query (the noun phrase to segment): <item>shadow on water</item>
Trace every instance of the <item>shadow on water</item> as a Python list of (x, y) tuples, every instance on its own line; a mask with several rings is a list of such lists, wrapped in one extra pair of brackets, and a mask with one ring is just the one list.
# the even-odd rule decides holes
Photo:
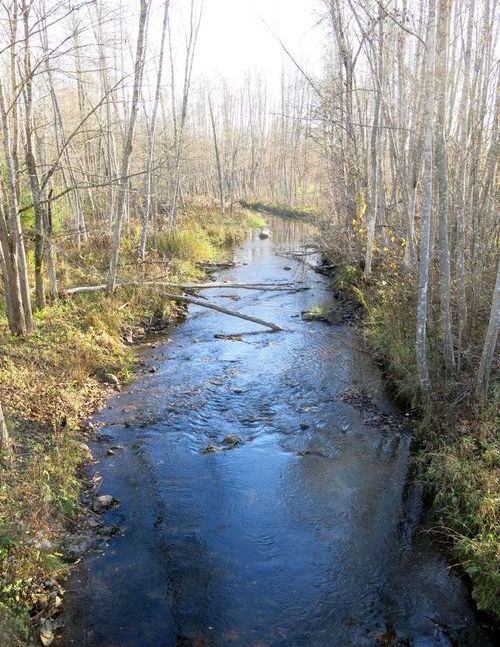
[[(93, 448), (100, 462), (90, 469), (103, 475), (103, 490), (120, 498), (121, 506), (105, 514), (105, 523), (122, 523), (124, 530), (101, 551), (89, 554), (70, 579), (64, 616), (67, 627), (58, 645), (83, 647), (264, 646), (359, 647), (381, 645), (488, 645), (477, 624), (461, 584), (421, 533), (414, 534), (421, 504), (419, 492), (406, 485), (410, 438), (403, 421), (386, 396), (379, 371), (361, 348), (353, 328), (303, 321), (295, 315), (331, 299), (327, 279), (316, 274), (298, 260), (281, 256), (287, 250), (298, 249), (311, 233), (306, 224), (270, 218), (273, 239), (261, 241), (254, 233), (236, 254), (237, 267), (220, 273), (220, 280), (245, 281), (307, 280), (311, 290), (291, 293), (229, 289), (225, 292), (238, 297), (237, 309), (282, 325), (286, 332), (270, 333), (239, 320), (193, 306), (187, 321), (172, 331), (170, 341), (144, 351), (144, 361), (155, 364), (156, 373), (140, 376), (98, 416), (111, 441), (124, 449), (110, 458), (101, 444)], [(224, 436), (235, 434), (242, 440), (231, 449), (222, 449)], [(344, 395), (351, 392), (365, 394), (367, 405), (360, 406)], [(228, 302), (214, 289), (203, 293), (214, 301)], [(214, 338), (216, 334), (241, 335), (242, 341)], [(202, 453), (210, 444), (221, 451)]]

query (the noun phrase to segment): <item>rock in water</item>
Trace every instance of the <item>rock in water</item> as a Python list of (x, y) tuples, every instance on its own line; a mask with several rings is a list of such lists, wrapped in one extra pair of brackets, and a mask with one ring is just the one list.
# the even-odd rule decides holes
[(53, 625), (51, 620), (47, 618), (42, 624), (40, 630), (40, 640), (44, 647), (48, 647), (53, 643), (54, 639)]
[(321, 309), (310, 311), (305, 311), (300, 314), (303, 321), (320, 321), (332, 324), (339, 324), (343, 323), (343, 315), (341, 310), (337, 304), (334, 304), (327, 309)]
[(111, 495), (99, 495), (94, 501), (92, 507), (93, 511), (99, 513), (104, 511), (118, 504), (118, 500)]
[(220, 449), (213, 445), (210, 445), (205, 448), (202, 451), (203, 454), (215, 453), (219, 451), (219, 450)]
[(235, 434), (230, 434), (223, 439), (223, 443), (228, 446), (232, 447), (241, 442), (241, 438), (237, 435)]
[(268, 228), (264, 228), (260, 230), (259, 237), (261, 240), (270, 238), (271, 236), (271, 232)]
[(69, 536), (64, 542), (61, 548), (65, 559), (71, 562), (78, 560), (81, 557), (92, 547), (94, 542), (92, 538), (84, 535), (76, 535), (72, 536)]

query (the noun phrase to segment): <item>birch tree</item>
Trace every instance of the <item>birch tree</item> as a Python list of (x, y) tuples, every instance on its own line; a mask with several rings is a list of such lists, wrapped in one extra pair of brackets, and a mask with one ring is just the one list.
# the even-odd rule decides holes
[(428, 6), (429, 10), (427, 40), (426, 45), (426, 62), (424, 84), (425, 105), (424, 144), (424, 164), (422, 194), (422, 202), (420, 236), (420, 255), (418, 279), (418, 296), (416, 334), (416, 349), (419, 383), (423, 392), (428, 393), (431, 389), (427, 352), (427, 339), (426, 341), (429, 289), (429, 270), (431, 258), (431, 227), (433, 183), (433, 129), (434, 101), (435, 57), (435, 36), (436, 0), (429, 0)]
[(500, 258), (497, 264), (496, 282), (493, 295), (489, 320), (487, 329), (484, 341), (482, 353), (476, 381), (476, 395), (481, 399), (486, 399), (488, 392), (491, 368), (497, 343), (500, 326)]
[(443, 341), (445, 365), (448, 371), (453, 371), (455, 366), (451, 318), (451, 279), (449, 229), (450, 208), (449, 203), (448, 163), (445, 130), (445, 115), (447, 92), (447, 51), (451, 0), (439, 0), (439, 15), (437, 24), (436, 71), (436, 117), (435, 150), (436, 180), (438, 190), (439, 206), (439, 253), (441, 324)]
[(158, 110), (160, 102), (163, 71), (165, 45), (170, 1), (164, 0), (164, 7), (162, 25), (158, 68), (151, 120), (148, 136), (148, 140), (146, 158), (146, 166), (144, 186), (145, 201), (139, 255), (140, 259), (144, 260), (146, 251), (147, 233), (152, 203), (153, 173), (154, 151), (155, 150)]
[(114, 290), (117, 279), (118, 263), (126, 196), (128, 188), (128, 179), (130, 160), (138, 111), (144, 64), (144, 58), (147, 18), (148, 18), (149, 0), (141, 0), (134, 68), (134, 76), (132, 98), (120, 168), (120, 175), (118, 185), (118, 195), (116, 211), (116, 215), (113, 221), (111, 255), (107, 285), (110, 292)]

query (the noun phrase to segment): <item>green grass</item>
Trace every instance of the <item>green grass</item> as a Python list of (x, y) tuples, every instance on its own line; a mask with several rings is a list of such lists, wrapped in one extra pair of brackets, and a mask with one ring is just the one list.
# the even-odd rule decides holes
[(249, 226), (253, 229), (260, 229), (266, 226), (266, 220), (256, 212), (249, 212), (248, 218)]
[(322, 215), (316, 208), (305, 205), (293, 206), (277, 204), (273, 204), (261, 201), (254, 201), (248, 202), (241, 199), (240, 204), (244, 208), (259, 212), (267, 213), (285, 218), (301, 220), (307, 221), (312, 223), (316, 223), (321, 220)]

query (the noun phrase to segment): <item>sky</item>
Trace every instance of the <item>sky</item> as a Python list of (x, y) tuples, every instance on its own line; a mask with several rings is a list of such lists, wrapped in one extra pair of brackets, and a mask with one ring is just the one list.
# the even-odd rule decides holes
[[(278, 87), (283, 60), (286, 56), (277, 40), (262, 21), (266, 23), (283, 41), (287, 47), (304, 67), (314, 70), (319, 70), (322, 53), (322, 36), (321, 29), (315, 27), (322, 13), (321, 0), (205, 0), (203, 16), (197, 49), (194, 75), (215, 78), (221, 77), (237, 83), (242, 79), (248, 70), (258, 70), (262, 72), (271, 87)], [(189, 6), (188, 0), (179, 0), (182, 5)]]

